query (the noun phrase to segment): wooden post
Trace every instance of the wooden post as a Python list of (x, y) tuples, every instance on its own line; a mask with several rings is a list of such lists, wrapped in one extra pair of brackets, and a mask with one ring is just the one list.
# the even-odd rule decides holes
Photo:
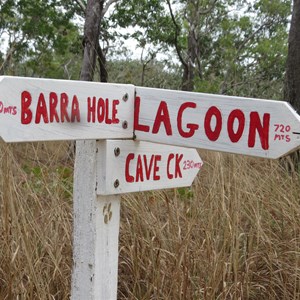
[[(71, 300), (92, 300), (96, 299), (103, 300), (117, 300), (118, 252), (119, 221), (120, 219), (120, 196), (97, 196), (97, 185), (101, 182), (101, 178), (97, 179), (97, 163), (105, 164), (106, 154), (103, 146), (103, 142), (89, 141), (78, 141), (76, 144), (76, 155), (74, 177), (74, 209), (73, 258), (74, 262), (72, 278), (72, 283)], [(102, 160), (97, 162), (96, 157), (96, 153), (103, 150)]]

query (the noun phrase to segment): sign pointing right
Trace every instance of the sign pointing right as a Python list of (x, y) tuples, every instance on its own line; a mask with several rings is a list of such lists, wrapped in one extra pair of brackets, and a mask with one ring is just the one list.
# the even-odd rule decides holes
[(191, 186), (192, 183), (198, 172), (202, 168), (203, 163), (198, 153), (195, 149), (165, 145), (154, 144), (145, 142), (140, 142), (128, 140), (106, 140), (104, 141), (98, 141), (97, 178), (98, 185), (97, 192), (98, 195), (105, 195), (116, 194), (161, 189)]
[(144, 141), (212, 150), (269, 158), (278, 158), (300, 147), (300, 117), (287, 102), (279, 101), (206, 94), (137, 87), (136, 91), (134, 127), (136, 139)]

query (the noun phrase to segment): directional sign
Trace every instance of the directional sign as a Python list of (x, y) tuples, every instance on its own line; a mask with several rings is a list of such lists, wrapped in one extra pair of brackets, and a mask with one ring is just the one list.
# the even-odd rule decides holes
[(107, 140), (98, 142), (97, 172), (98, 182), (97, 193), (101, 195), (110, 194), (116, 194), (177, 187), (190, 186), (203, 164), (203, 163), (196, 150), (194, 149), (165, 145), (161, 145), (145, 142), (141, 142), (118, 140)]
[(198, 148), (270, 158), (278, 158), (299, 147), (300, 143), (300, 117), (287, 102), (266, 100), (196, 93), (136, 87), (136, 91), (134, 128), (136, 139), (145, 141)]
[(28, 78), (4, 76), (0, 78), (0, 136), (7, 142), (50, 140), (102, 139), (109, 138), (128, 138), (132, 137), (133, 127), (134, 93), (134, 86), (130, 85), (110, 84), (78, 81), (43, 79)]
[[(136, 138), (136, 140), (220, 151), (270, 158), (278, 158), (298, 148), (300, 144), (300, 117), (288, 103), (280, 101), (266, 100), (176, 91), (136, 87), (129, 85), (114, 84), (15, 77), (3, 76), (0, 80), (0, 136), (7, 142), (30, 141), (97, 139)], [(134, 101), (135, 91), (137, 96)]]

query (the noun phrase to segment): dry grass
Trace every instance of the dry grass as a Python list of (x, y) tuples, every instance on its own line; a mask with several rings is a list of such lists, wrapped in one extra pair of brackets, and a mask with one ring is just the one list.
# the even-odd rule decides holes
[(0, 172), (1, 196), (0, 241), (1, 245), (0, 252), (0, 299), (68, 299), (70, 288), (71, 259), (72, 221), (72, 205), (71, 201), (72, 171), (68, 165), (57, 154), (64, 149), (66, 145), (58, 145), (56, 152), (49, 152), (44, 144), (33, 145), (33, 144), (9, 146), (1, 143), (1, 168)]
[[(122, 203), (121, 214), (118, 299), (252, 299), (300, 299), (300, 273), (299, 268), (300, 242), (300, 184), (298, 175), (291, 176), (282, 171), (277, 161), (269, 161), (233, 155), (203, 152), (201, 154), (205, 164), (192, 188), (131, 194), (125, 195)], [(0, 208), (0, 299), (68, 299), (70, 295), (70, 282), (72, 259), (72, 159), (66, 155), (68, 145), (63, 143), (47, 144), (1, 145), (0, 156)]]

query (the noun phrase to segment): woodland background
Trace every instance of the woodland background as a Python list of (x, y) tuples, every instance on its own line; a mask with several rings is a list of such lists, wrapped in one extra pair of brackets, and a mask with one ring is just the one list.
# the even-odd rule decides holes
[[(88, 0), (66, 1), (52, 0), (1, 0), (0, 5), (0, 75), (6, 75), (129, 83), (144, 86), (289, 101), (297, 110), (300, 102), (300, 1), (272, 0), (233, 1), (213, 0)], [(297, 154), (282, 161), (272, 161), (235, 155), (199, 150), (205, 165), (191, 188), (124, 195), (121, 210), (118, 299), (300, 299), (299, 265), (300, 243), (300, 209), (299, 202), (300, 188), (297, 159)], [(0, 144), (0, 299), (69, 299), (70, 285), (72, 263), (72, 194), (74, 153), (68, 142), (52, 143)], [(95, 12), (95, 22), (90, 22), (91, 11)]]

